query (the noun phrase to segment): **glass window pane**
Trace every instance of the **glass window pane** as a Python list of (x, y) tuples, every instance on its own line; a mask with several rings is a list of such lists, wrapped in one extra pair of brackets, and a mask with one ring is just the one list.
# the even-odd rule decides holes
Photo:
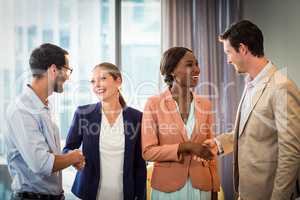
[(127, 100), (129, 105), (142, 110), (146, 100), (149, 96), (157, 93), (159, 85), (159, 66), (161, 50), (160, 47), (160, 0), (122, 0), (122, 69), (125, 81), (123, 91), (124, 95)]
[(35, 25), (33, 26), (28, 27), (27, 32), (28, 38), (27, 36), (28, 40), (28, 49), (32, 49), (37, 46), (37, 28)]
[[(64, 48), (70, 53), (71, 65), (74, 69), (70, 80), (65, 85), (65, 90), (63, 94), (54, 94), (49, 98), (54, 106), (55, 119), (60, 129), (63, 147), (76, 107), (84, 104), (93, 103), (97, 101), (94, 96), (90, 91), (89, 77), (92, 69), (96, 64), (106, 61), (115, 63), (115, 42), (114, 29), (115, 25), (114, 6), (114, 0), (91, 0), (87, 1), (75, 0), (54, 1), (52, 0), (22, 0), (0, 1), (0, 23), (6, 25), (0, 27), (6, 27), (0, 34), (0, 38), (7, 38), (8, 47), (6, 51), (0, 50), (1, 55), (5, 54), (0, 64), (0, 165), (4, 163), (3, 126), (5, 114), (5, 109), (10, 101), (14, 99), (15, 95), (20, 93), (24, 84), (30, 81), (29, 56), (33, 49), (42, 43), (49, 42), (59, 45)], [(71, 192), (71, 187), (74, 180), (75, 170), (71, 167), (63, 171), (63, 181), (66, 199), (75, 199), (75, 197)], [(0, 185), (0, 200), (7, 189), (1, 187), (4, 183), (1, 178)]]
[(42, 38), (43, 42), (46, 42), (51, 43), (53, 40), (53, 31), (51, 30), (43, 30), (42, 34)]

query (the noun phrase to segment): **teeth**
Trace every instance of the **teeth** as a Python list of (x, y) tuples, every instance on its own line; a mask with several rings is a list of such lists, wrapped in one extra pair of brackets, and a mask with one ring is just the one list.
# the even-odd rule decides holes
[(196, 79), (200, 76), (193, 76), (194, 79)]
[(105, 92), (105, 89), (97, 89), (98, 94), (99, 93), (101, 93)]

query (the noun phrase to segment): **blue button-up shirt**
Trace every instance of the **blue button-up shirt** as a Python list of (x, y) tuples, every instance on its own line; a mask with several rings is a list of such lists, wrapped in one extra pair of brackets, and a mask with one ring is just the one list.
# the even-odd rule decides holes
[(61, 172), (52, 173), (53, 163), (54, 165), (54, 154), (61, 154), (59, 132), (58, 128), (51, 118), (51, 115), (49, 107), (45, 106), (39, 98), (31, 88), (28, 85), (24, 90), (10, 105), (7, 110), (5, 138), (5, 142), (7, 146), (7, 161), (9, 172), (12, 178), (12, 190), (16, 192), (31, 192), (57, 195), (62, 193), (62, 177)]

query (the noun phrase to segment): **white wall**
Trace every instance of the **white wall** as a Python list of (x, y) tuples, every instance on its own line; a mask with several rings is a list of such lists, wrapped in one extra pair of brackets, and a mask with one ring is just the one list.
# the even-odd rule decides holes
[(249, 19), (260, 27), (264, 35), (265, 43), (265, 52), (268, 58), (270, 58), (279, 68), (287, 67), (287, 72), (290, 78), (295, 81), (300, 89), (300, 0), (242, 0), (243, 19)]

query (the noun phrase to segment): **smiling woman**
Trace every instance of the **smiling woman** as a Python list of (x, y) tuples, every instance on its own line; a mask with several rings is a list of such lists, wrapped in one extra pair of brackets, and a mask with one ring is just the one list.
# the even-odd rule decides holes
[[(220, 182), (217, 170), (216, 158), (212, 154), (209, 148), (202, 145), (205, 140), (214, 137), (212, 126), (212, 116), (211, 103), (209, 100), (195, 94), (193, 90), (197, 85), (200, 71), (198, 63), (192, 51), (184, 47), (173, 47), (164, 52), (161, 61), (160, 71), (169, 87), (163, 92), (155, 96), (150, 97), (147, 102), (143, 113), (142, 130), (142, 151), (144, 159), (148, 161), (154, 162), (151, 184), (152, 190), (151, 199), (179, 200), (183, 199), (196, 200), (216, 200), (220, 186)], [(197, 156), (206, 159), (198, 161)]]
[[(120, 71), (118, 67), (110, 63), (105, 62), (107, 63), (102, 63), (94, 67), (91, 80), (92, 87), (94, 92), (101, 101), (102, 101), (108, 98), (114, 94), (114, 93), (118, 93), (121, 106), (125, 108), (126, 104), (124, 97), (122, 95), (120, 90), (122, 82), (122, 76)], [(115, 86), (116, 87), (111, 87), (111, 86)], [(115, 89), (110, 89), (113, 88)]]
[[(97, 104), (90, 104), (78, 107), (74, 115), (73, 121), (69, 131), (64, 152), (76, 149), (82, 146), (84, 155), (86, 159), (86, 166), (82, 170), (81, 166), (74, 166), (78, 171), (71, 191), (78, 197), (84, 200), (99, 200), (103, 199), (118, 200), (122, 199), (126, 200), (139, 199), (145, 199), (146, 181), (146, 165), (141, 155), (141, 143), (140, 141), (142, 113), (126, 105), (125, 101), (119, 90), (122, 83), (122, 76), (120, 71), (115, 65), (106, 62), (95, 66), (92, 72), (91, 82), (92, 90), (99, 100)], [(80, 124), (84, 121), (84, 125)]]

